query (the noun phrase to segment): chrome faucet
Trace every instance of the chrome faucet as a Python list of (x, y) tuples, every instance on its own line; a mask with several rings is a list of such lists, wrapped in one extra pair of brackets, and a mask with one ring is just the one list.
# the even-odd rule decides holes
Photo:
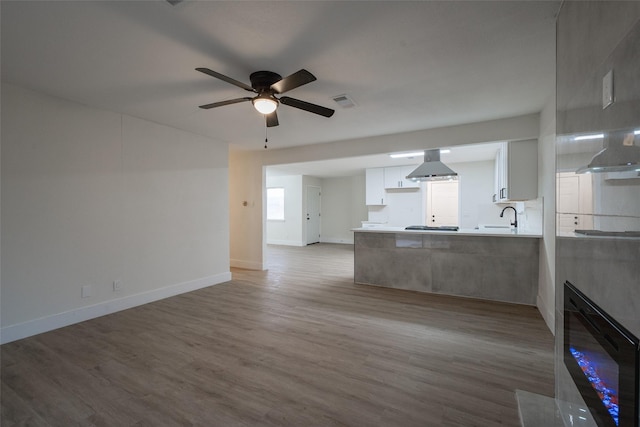
[(517, 227), (517, 213), (516, 209), (512, 206), (508, 206), (504, 208), (500, 214), (501, 219), (504, 215), (505, 210), (509, 209), (510, 208), (514, 210), (514, 221), (510, 224), (513, 225), (516, 229)]

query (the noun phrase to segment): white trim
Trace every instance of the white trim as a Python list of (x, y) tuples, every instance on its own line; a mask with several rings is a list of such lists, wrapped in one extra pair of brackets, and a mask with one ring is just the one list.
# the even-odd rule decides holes
[(268, 239), (266, 243), (268, 244), (266, 245), (278, 245), (291, 246), (295, 246), (299, 247), (306, 246), (306, 243), (303, 243), (299, 241)]
[(255, 270), (260, 271), (264, 270), (263, 265), (263, 264), (258, 262), (241, 260), (235, 259), (230, 259), (230, 265), (231, 267), (244, 269), (251, 270)]
[(344, 244), (348, 244), (353, 245), (354, 241), (353, 237), (347, 238), (327, 238), (321, 237), (321, 243), (327, 243)]
[(230, 271), (215, 275), (173, 285), (150, 291), (71, 310), (17, 324), (4, 327), (0, 330), (0, 343), (3, 344), (88, 320), (170, 297), (226, 282), (232, 279)]

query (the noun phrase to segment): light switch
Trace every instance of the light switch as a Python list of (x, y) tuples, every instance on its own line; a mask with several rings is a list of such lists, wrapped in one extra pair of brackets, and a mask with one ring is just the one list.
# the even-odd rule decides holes
[(603, 78), (602, 95), (602, 99), (603, 109), (606, 109), (610, 105), (614, 103), (614, 99), (613, 76), (613, 70), (610, 70)]

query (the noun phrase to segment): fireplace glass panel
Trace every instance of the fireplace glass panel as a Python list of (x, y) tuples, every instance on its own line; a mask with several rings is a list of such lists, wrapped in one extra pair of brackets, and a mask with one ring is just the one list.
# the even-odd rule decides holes
[(581, 395), (599, 427), (638, 427), (639, 347), (639, 340), (570, 283), (565, 282), (564, 337), (564, 356), (565, 364)]
[(571, 315), (570, 320), (571, 324), (569, 338), (569, 349), (574, 359), (580, 368), (585, 377), (610, 415), (617, 427), (619, 424), (619, 384), (618, 380), (619, 376), (619, 368), (617, 363), (607, 353), (590, 332), (586, 329), (575, 315)]

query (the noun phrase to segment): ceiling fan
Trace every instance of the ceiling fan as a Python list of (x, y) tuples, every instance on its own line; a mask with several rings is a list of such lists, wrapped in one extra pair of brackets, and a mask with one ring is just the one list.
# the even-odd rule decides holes
[(196, 68), (196, 70), (234, 85), (247, 91), (257, 93), (255, 97), (244, 97), (202, 105), (198, 108), (209, 109), (242, 102), (251, 101), (256, 110), (265, 115), (267, 128), (279, 125), (276, 109), (280, 103), (326, 117), (331, 117), (335, 110), (286, 96), (275, 97), (291, 90), (316, 80), (315, 76), (304, 68), (284, 78), (275, 72), (267, 71), (258, 71), (251, 74), (249, 78), (251, 82), (250, 86), (244, 83), (214, 71), (207, 68)]

